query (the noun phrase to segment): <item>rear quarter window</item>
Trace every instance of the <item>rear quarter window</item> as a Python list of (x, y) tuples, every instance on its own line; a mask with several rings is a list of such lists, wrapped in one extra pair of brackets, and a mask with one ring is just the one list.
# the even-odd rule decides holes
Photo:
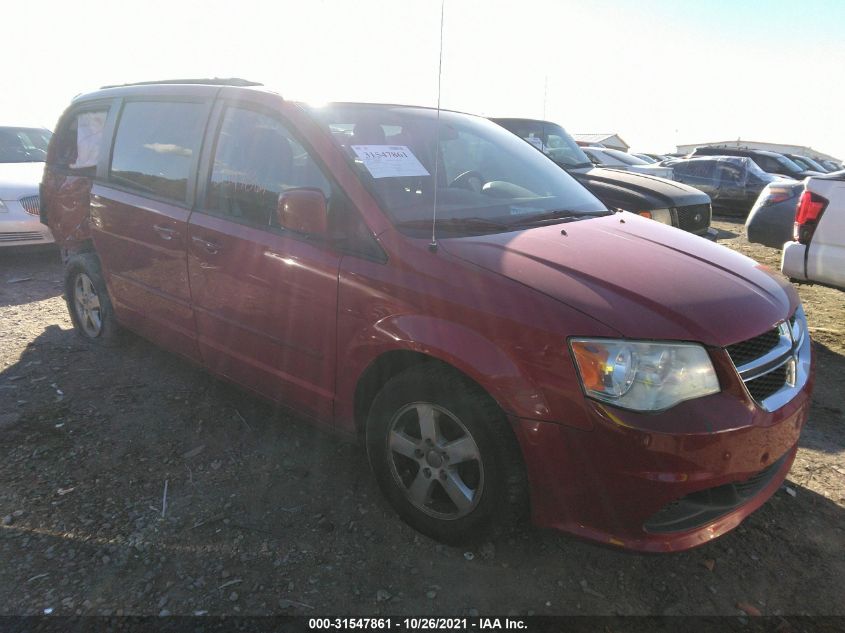
[(125, 104), (118, 124), (109, 174), (110, 183), (135, 189), (142, 192), (184, 203), (186, 199), (188, 182), (193, 164), (199, 150), (205, 123), (206, 105), (202, 103), (153, 101), (133, 101)]
[(776, 160), (767, 156), (759, 155), (755, 155), (753, 159), (763, 170), (770, 173), (774, 173), (782, 170), (783, 166), (779, 164)]
[(99, 108), (80, 111), (71, 114), (63, 120), (48, 157), (48, 163), (55, 167), (74, 171), (93, 176), (103, 151), (103, 136), (108, 115), (108, 108)]
[(708, 179), (713, 178), (714, 172), (714, 161), (708, 160), (704, 160), (700, 161), (694, 161), (688, 164), (687, 175), (701, 179)]

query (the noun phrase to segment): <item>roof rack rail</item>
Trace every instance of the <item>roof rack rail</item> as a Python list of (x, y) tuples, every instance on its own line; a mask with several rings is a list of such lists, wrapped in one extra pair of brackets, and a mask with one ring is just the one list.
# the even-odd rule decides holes
[(173, 79), (137, 82), (133, 83), (110, 85), (102, 86), (101, 89), (147, 85), (176, 84), (194, 84), (207, 85), (230, 86), (241, 87), (258, 86), (262, 86), (262, 83), (254, 82), (240, 78), (208, 78), (204, 79)]

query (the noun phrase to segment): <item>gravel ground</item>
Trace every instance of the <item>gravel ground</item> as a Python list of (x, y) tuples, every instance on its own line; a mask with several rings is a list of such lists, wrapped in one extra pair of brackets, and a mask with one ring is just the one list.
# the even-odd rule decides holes
[[(92, 349), (74, 335), (61, 295), (61, 268), (55, 254), (1, 253), (0, 264), (0, 614), (161, 614), (478, 614), (754, 614), (845, 614), (842, 587), (845, 576), (845, 419), (842, 377), (845, 373), (845, 292), (800, 285), (819, 359), (811, 418), (786, 486), (736, 531), (702, 548), (674, 555), (639, 555), (603, 548), (559, 534), (528, 528), (514, 536), (469, 551), (438, 545), (402, 524), (381, 500), (360, 448), (324, 434), (135, 337), (119, 349)], [(740, 223), (719, 219), (720, 242), (777, 269), (780, 251), (747, 243)]]

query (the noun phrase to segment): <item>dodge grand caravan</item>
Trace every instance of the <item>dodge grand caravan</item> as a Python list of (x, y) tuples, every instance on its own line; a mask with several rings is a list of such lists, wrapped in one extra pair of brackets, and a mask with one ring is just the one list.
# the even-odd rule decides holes
[(42, 187), (44, 217), (61, 245), (66, 264), (66, 299), (76, 330), (92, 344), (109, 344), (125, 327), (219, 375), (339, 432), (362, 438), (375, 479), (400, 517), (426, 535), (449, 542), (472, 539), (530, 516), (535, 524), (632, 550), (667, 551), (694, 547), (729, 531), (777, 490), (790, 468), (807, 414), (813, 377), (809, 334), (797, 293), (782, 277), (719, 245), (627, 212), (611, 212), (555, 163), (516, 136), (488, 120), (464, 114), (407, 106), (339, 103), (318, 107), (299, 104), (244, 81), (115, 86), (75, 98), (64, 114), (52, 139)]

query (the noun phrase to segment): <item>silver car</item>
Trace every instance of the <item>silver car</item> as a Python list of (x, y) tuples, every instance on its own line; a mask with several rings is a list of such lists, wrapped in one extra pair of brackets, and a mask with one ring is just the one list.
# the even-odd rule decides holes
[(0, 247), (25, 246), (53, 243), (53, 237), (49, 229), (39, 221), (39, 185), (42, 176), (48, 143), (51, 135), (50, 131), (42, 128), (0, 127)]
[(674, 179), (672, 168), (648, 162), (631, 154), (610, 148), (588, 146), (582, 148), (593, 163), (604, 167), (642, 173), (671, 180)]

